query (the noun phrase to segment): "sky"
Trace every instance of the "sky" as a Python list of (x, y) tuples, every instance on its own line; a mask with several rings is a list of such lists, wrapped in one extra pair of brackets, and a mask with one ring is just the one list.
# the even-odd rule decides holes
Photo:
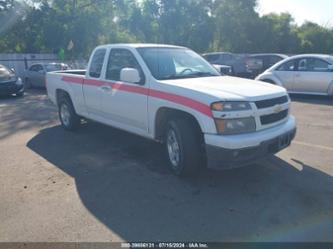
[(294, 18), (297, 24), (301, 25), (305, 21), (311, 21), (319, 24), (326, 27), (333, 27), (333, 0), (258, 0), (258, 11), (261, 15), (266, 14), (273, 12), (279, 13), (284, 12), (289, 12)]

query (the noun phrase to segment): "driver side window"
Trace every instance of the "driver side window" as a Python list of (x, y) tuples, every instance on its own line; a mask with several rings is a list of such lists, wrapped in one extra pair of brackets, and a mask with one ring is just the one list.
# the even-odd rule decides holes
[(139, 64), (134, 56), (129, 50), (125, 49), (112, 49), (110, 53), (110, 54), (107, 66), (106, 75), (106, 79), (116, 81), (120, 81), (120, 74), (122, 69), (127, 68), (133, 68), (138, 70), (140, 75), (141, 81), (140, 83), (144, 83), (145, 81), (143, 72)]
[(295, 60), (294, 60), (287, 62), (281, 65), (277, 70), (280, 71), (294, 71), (295, 69)]
[(329, 72), (329, 64), (326, 62), (322, 60), (315, 58), (304, 58), (306, 59), (301, 59), (298, 64), (298, 71), (309, 72)]

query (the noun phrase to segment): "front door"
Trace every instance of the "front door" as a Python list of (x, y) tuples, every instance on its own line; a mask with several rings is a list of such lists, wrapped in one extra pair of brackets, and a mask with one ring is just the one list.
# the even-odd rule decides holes
[(329, 86), (333, 78), (333, 74), (329, 68), (329, 64), (325, 61), (320, 59), (314, 58), (306, 58), (298, 60), (298, 64), (297, 71), (295, 75), (294, 87), (294, 91), (301, 92), (327, 94)]
[[(108, 84), (105, 88), (102, 100), (102, 109), (105, 116), (109, 121), (111, 125), (119, 126), (137, 133), (147, 133), (148, 129), (148, 113), (147, 109), (148, 97), (148, 87), (145, 83), (145, 76), (134, 54), (129, 49), (111, 49), (107, 65), (105, 76), (105, 80)], [(140, 72), (141, 82), (137, 84), (134, 83), (120, 82), (120, 71), (125, 68), (135, 68)]]
[(286, 88), (289, 91), (293, 91), (293, 87), (295, 74), (296, 62), (295, 60), (291, 60), (286, 62), (276, 69), (275, 73), (276, 75), (282, 83), (282, 86)]

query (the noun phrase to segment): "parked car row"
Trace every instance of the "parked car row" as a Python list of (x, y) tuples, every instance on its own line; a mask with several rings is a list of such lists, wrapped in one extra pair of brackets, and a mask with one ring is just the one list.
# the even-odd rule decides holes
[(41, 88), (46, 88), (46, 73), (51, 72), (58, 71), (62, 71), (70, 69), (69, 65), (62, 63), (37, 63), (39, 64), (34, 64), (29, 67), (24, 73), (22, 78), (18, 76), (13, 68), (9, 68), (4, 65), (0, 65), (0, 96), (11, 96), (9, 95), (23, 96), (26, 88), (36, 87)]
[[(333, 55), (310, 54), (298, 55), (289, 57), (289, 56), (282, 54), (255, 54), (249, 55), (235, 54), (220, 52), (222, 53), (214, 53), (204, 54), (203, 57), (218, 69), (221, 73), (241, 77), (252, 78), (258, 80), (281, 86), (287, 89), (289, 93), (313, 94), (326, 95), (333, 95)], [(224, 69), (229, 67), (231, 68), (229, 71)]]
[(36, 87), (45, 88), (46, 84), (45, 80), (46, 78), (46, 72), (61, 71), (70, 69), (68, 65), (63, 63), (37, 63), (39, 64), (34, 64), (30, 66), (30, 68), (25, 71), (25, 74), (24, 79), (26, 88)]
[(227, 66), (231, 67), (230, 73), (226, 73), (228, 74), (241, 77), (250, 78), (255, 78), (259, 74), (263, 72), (278, 62), (288, 57), (287, 55), (281, 54), (235, 54), (223, 52), (216, 53), (212, 53), (204, 54), (203, 57), (209, 62), (214, 65)]

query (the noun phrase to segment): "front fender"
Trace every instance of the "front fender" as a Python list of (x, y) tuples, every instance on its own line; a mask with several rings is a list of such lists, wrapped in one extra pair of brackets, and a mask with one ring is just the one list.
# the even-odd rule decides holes
[(180, 111), (186, 113), (194, 118), (198, 123), (203, 133), (209, 133), (211, 134), (216, 132), (216, 128), (215, 123), (213, 117), (209, 117), (190, 108), (173, 103), (167, 101), (159, 100), (155, 99), (155, 100), (150, 101), (149, 106), (150, 122), (149, 126), (151, 132), (155, 137), (156, 133), (155, 127), (157, 114), (158, 113), (160, 109), (168, 109), (176, 111)]
[(271, 81), (275, 84), (279, 86), (283, 87), (283, 85), (281, 81), (278, 77), (271, 73), (267, 74), (265, 74), (258, 77), (257, 80), (262, 81)]

